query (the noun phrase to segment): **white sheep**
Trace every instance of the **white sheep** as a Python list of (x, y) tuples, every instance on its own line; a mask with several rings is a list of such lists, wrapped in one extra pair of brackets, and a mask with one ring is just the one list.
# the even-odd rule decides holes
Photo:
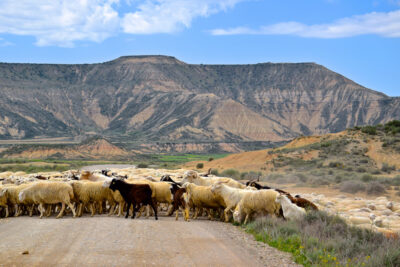
[(30, 186), (30, 184), (22, 184), (17, 186), (13, 185), (9, 186), (3, 188), (2, 191), (5, 196), (7, 200), (7, 204), (12, 207), (14, 208), (14, 216), (18, 217), (22, 212), (21, 206), (21, 202), (19, 200), (19, 193), (24, 189)]
[(107, 201), (111, 205), (110, 214), (113, 212), (115, 204), (114, 199), (112, 192), (109, 188), (103, 187), (104, 182), (100, 181), (96, 182), (86, 181), (72, 181), (71, 184), (74, 194), (74, 200), (80, 204), (77, 211), (78, 217), (82, 216), (84, 206), (89, 205), (91, 212), (91, 216), (94, 216), (95, 212), (95, 203), (98, 203), (100, 207), (99, 213), (102, 214), (102, 207), (103, 203)]
[(244, 189), (247, 186), (230, 178), (220, 177), (202, 177), (197, 174), (197, 172), (193, 171), (186, 171), (183, 178), (181, 182), (181, 184), (188, 182), (196, 184), (196, 185), (207, 186), (214, 184), (218, 182), (223, 182), (227, 185), (231, 187)]
[(255, 190), (246, 188), (245, 190), (236, 188), (233, 188), (223, 183), (219, 182), (217, 183), (212, 185), (211, 188), (211, 192), (223, 198), (225, 205), (224, 214), (225, 218), (225, 222), (229, 222), (230, 216), (230, 215), (237, 205), (242, 198), (245, 193), (251, 191), (257, 191), (257, 189), (253, 187)]
[(217, 210), (221, 208), (225, 207), (225, 203), (222, 197), (215, 195), (211, 192), (211, 186), (201, 186), (191, 183), (185, 183), (182, 188), (186, 188), (189, 200), (190, 203), (194, 206), (195, 210), (193, 218), (196, 219), (201, 209), (204, 208), (208, 210), (208, 219), (212, 219), (211, 213), (211, 209), (215, 209)]
[(56, 204), (61, 203), (62, 207), (57, 217), (55, 218), (62, 218), (65, 208), (65, 203), (70, 208), (72, 212), (74, 217), (76, 216), (74, 207), (71, 202), (74, 197), (73, 189), (68, 183), (62, 182), (38, 182), (30, 185), (26, 188), (20, 191), (19, 196), (19, 201), (23, 202), (27, 198), (31, 198), (35, 203), (39, 203), (40, 218), (42, 218), (44, 214), (44, 204)]
[(4, 208), (6, 213), (5, 216), (6, 217), (10, 216), (9, 215), (9, 209), (8, 209), (6, 193), (7, 192), (3, 191), (3, 186), (0, 186), (0, 207), (3, 207)]
[(276, 197), (276, 203), (280, 204), (282, 208), (284, 218), (290, 220), (298, 220), (302, 218), (306, 213), (304, 208), (299, 207), (295, 204), (290, 201), (286, 195), (281, 194)]
[(276, 198), (279, 194), (279, 193), (271, 189), (266, 190), (250, 191), (245, 193), (242, 198), (239, 202), (234, 211), (233, 216), (235, 221), (241, 223), (242, 221), (243, 215), (245, 215), (245, 219), (244, 223), (246, 224), (251, 216), (255, 213), (270, 214), (279, 215), (281, 206), (280, 204), (275, 202)]

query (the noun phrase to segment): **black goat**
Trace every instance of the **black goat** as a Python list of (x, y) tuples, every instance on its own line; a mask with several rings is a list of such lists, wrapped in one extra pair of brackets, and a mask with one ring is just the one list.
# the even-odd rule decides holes
[(165, 182), (169, 182), (178, 186), (181, 186), (181, 184), (174, 181), (170, 176), (171, 175), (163, 175), (160, 180), (160, 181)]
[(129, 212), (131, 204), (133, 204), (133, 213), (131, 218), (134, 219), (135, 215), (135, 212), (139, 210), (142, 205), (150, 205), (153, 209), (155, 215), (155, 219), (158, 220), (157, 213), (157, 209), (154, 201), (151, 196), (152, 196), (152, 190), (148, 184), (130, 184), (118, 179), (113, 179), (109, 187), (112, 191), (118, 190), (124, 199), (127, 204), (127, 212), (125, 218), (129, 217)]
[(183, 209), (184, 216), (184, 220), (187, 221), (189, 220), (189, 209), (188, 204), (186, 199), (185, 201), (184, 193), (186, 193), (186, 188), (182, 188), (177, 184), (171, 183), (171, 185), (170, 190), (173, 196), (173, 209), (170, 211), (169, 216), (171, 216), (175, 210), (176, 212), (176, 220), (178, 220), (178, 216), (179, 208)]

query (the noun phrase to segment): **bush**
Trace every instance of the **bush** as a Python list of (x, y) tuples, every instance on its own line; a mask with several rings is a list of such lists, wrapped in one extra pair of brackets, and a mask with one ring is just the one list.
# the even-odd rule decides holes
[(343, 163), (339, 162), (330, 162), (328, 166), (332, 168), (341, 168), (343, 167)]
[(207, 160), (210, 162), (214, 160), (215, 159), (211, 157)]
[(380, 183), (375, 181), (374, 181), (367, 184), (366, 190), (368, 194), (378, 195), (386, 193), (385, 187)]
[(210, 173), (216, 176), (219, 176), (219, 171), (216, 169), (212, 169)]
[(308, 180), (308, 184), (310, 184), (312, 186), (316, 186), (329, 185), (330, 183), (328, 179), (324, 177), (313, 177)]
[(365, 182), (369, 182), (376, 179), (376, 178), (369, 174), (364, 174), (361, 178), (362, 181)]
[(365, 126), (363, 127), (362, 127), (361, 131), (364, 133), (371, 135), (375, 135), (377, 134), (377, 130), (376, 126)]
[(354, 181), (350, 180), (352, 181), (346, 181), (340, 184), (340, 190), (341, 192), (354, 193), (365, 190), (365, 185), (362, 183), (358, 181)]
[(202, 163), (198, 163), (196, 166), (197, 169), (202, 169), (204, 166), (204, 164)]
[(364, 167), (359, 167), (358, 169), (357, 167), (357, 172), (363, 173), (367, 171), (366, 170)]
[(235, 179), (240, 179), (240, 172), (234, 169), (226, 169), (228, 170), (224, 170), (221, 174), (221, 176), (228, 177)]
[(296, 175), (299, 179), (300, 181), (304, 183), (307, 182), (308, 179), (307, 176), (301, 173), (300, 174), (296, 174)]
[(386, 163), (383, 163), (382, 166), (381, 170), (384, 172), (390, 173), (391, 171), (395, 171), (396, 169), (396, 168), (393, 164), (392, 166)]
[(147, 168), (148, 166), (148, 164), (144, 163), (140, 163), (136, 166), (139, 168)]
[(342, 176), (338, 175), (337, 175), (334, 180), (337, 184), (338, 183), (342, 182), (343, 178)]

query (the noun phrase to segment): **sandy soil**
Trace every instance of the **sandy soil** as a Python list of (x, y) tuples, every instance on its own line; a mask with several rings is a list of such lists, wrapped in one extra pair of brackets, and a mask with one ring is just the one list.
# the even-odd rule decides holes
[[(100, 215), (93, 217), (85, 217), (74, 219), (68, 216), (58, 220), (53, 217), (43, 219), (24, 217), (0, 219), (0, 266), (146, 266), (282, 266), (298, 266), (292, 262), (289, 255), (255, 241), (252, 236), (243, 232), (240, 228), (226, 223), (197, 220), (189, 222), (177, 221), (170, 217), (162, 217), (156, 222), (154, 218), (146, 219), (127, 219)], [(23, 251), (29, 251), (29, 254), (23, 255)]]

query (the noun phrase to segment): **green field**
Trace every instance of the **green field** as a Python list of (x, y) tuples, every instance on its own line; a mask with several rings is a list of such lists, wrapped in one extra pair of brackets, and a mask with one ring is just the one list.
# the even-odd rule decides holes
[(74, 160), (52, 159), (10, 159), (0, 158), (0, 172), (9, 171), (22, 171), (29, 173), (52, 171), (65, 171), (71, 169), (79, 169), (84, 166), (92, 165), (115, 164), (123, 164), (136, 165), (140, 167), (145, 167), (177, 168), (182, 164), (192, 161), (206, 160), (222, 158), (230, 154), (177, 154), (171, 155), (161, 154), (147, 154), (143, 155), (140, 155), (131, 160), (124, 161), (116, 160), (117, 161), (110, 160), (101, 160), (97, 161), (91, 160)]

